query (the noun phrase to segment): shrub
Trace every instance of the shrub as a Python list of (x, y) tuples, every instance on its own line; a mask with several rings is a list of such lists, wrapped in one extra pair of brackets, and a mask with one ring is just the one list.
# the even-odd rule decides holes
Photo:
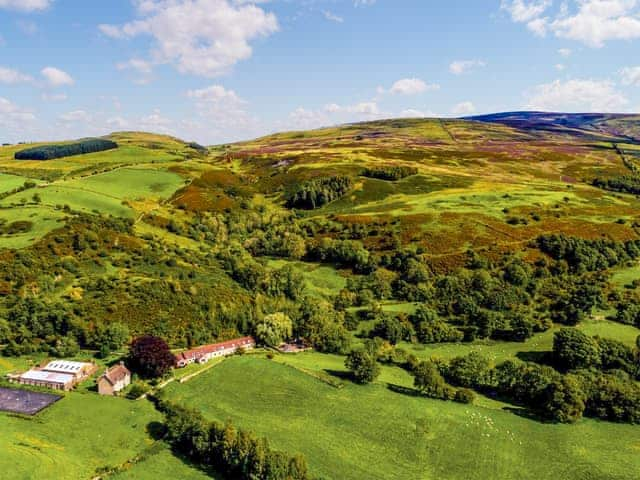
[(474, 391), (466, 388), (461, 388), (456, 391), (454, 399), (456, 402), (466, 404), (472, 404), (474, 401), (476, 396)]

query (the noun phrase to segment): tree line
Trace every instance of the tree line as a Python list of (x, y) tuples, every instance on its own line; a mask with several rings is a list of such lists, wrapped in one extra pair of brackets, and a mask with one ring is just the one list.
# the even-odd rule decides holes
[(303, 455), (292, 455), (273, 449), (266, 438), (258, 438), (252, 432), (237, 428), (230, 422), (223, 424), (207, 421), (199, 412), (162, 400), (156, 400), (157, 407), (165, 416), (165, 439), (175, 451), (180, 453), (196, 464), (225, 474), (232, 478), (240, 480), (307, 480), (311, 479), (306, 460)]
[(400, 166), (386, 166), (380, 167), (367, 168), (362, 171), (361, 175), (366, 177), (390, 181), (397, 181), (410, 176), (418, 174), (418, 169), (414, 167)]

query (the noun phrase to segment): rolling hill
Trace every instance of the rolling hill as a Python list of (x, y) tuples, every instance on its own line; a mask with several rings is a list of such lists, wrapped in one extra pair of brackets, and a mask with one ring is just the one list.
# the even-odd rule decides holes
[[(209, 420), (234, 422), (268, 438), (276, 448), (305, 454), (313, 474), (341, 478), (467, 478), (472, 468), (480, 478), (633, 479), (639, 469), (640, 417), (634, 407), (640, 373), (637, 340), (640, 328), (640, 117), (632, 115), (513, 112), (459, 119), (392, 119), (272, 135), (245, 142), (204, 147), (168, 136), (138, 132), (120, 132), (107, 136), (118, 148), (48, 160), (15, 160), (16, 152), (44, 144), (0, 146), (0, 354), (0, 374), (50, 355), (69, 357), (100, 355), (108, 327), (118, 323), (131, 337), (149, 333), (163, 337), (175, 349), (256, 333), (256, 324), (269, 313), (282, 312), (291, 318), (295, 335), (307, 338), (316, 351), (294, 356), (260, 352), (224, 362), (186, 384), (175, 382), (166, 389), (167, 398), (199, 410)], [(172, 464), (195, 479), (207, 475), (152, 441), (143, 424), (131, 426), (124, 398), (105, 405), (93, 393), (82, 418), (110, 409), (124, 418), (108, 437), (109, 443), (126, 437), (126, 428), (136, 429), (131, 449), (115, 448), (103, 464), (73, 441), (56, 448), (56, 462), (69, 462), (69, 471), (87, 476), (108, 463), (118, 465), (155, 445), (153, 455), (113, 478), (142, 478), (146, 460), (152, 473)], [(425, 396), (412, 383), (418, 362), (435, 362), (450, 387), (474, 389), (474, 405), (462, 405)], [(526, 366), (541, 377), (536, 405), (493, 380), (504, 361)], [(370, 386), (357, 386), (343, 363), (351, 349), (373, 349), (382, 373)], [(559, 364), (554, 337), (567, 327), (600, 356), (573, 364)], [(53, 432), (65, 432), (71, 404), (82, 403), (82, 394), (75, 392), (28, 426), (30, 446), (45, 424), (61, 422)], [(450, 368), (452, 361), (470, 354), (486, 357), (491, 379), (468, 384)], [(611, 408), (592, 385), (613, 389), (630, 400), (623, 409)], [(570, 399), (575, 388), (579, 415), (569, 418), (546, 414)], [(0, 416), (11, 432), (7, 444), (21, 443), (20, 419)], [(25, 445), (15, 478), (26, 478), (40, 470), (28, 466)], [(82, 441), (98, 441), (87, 428)], [(150, 423), (156, 414), (140, 406)], [(123, 355), (123, 344), (106, 354)], [(0, 453), (0, 464), (14, 464)], [(314, 417), (305, 431), (305, 414)]]

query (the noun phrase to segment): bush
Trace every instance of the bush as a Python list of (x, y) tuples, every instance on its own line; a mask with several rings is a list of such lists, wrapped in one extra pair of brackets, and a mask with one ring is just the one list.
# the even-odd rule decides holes
[(143, 382), (134, 382), (125, 396), (129, 399), (135, 400), (148, 393), (152, 389), (147, 383)]
[(45, 145), (27, 149), (16, 152), (14, 156), (15, 160), (49, 160), (59, 158), (96, 152), (104, 151), (117, 148), (118, 144), (110, 140), (98, 139), (88, 139), (76, 143), (57, 145)]
[(373, 382), (380, 375), (380, 368), (374, 355), (364, 350), (359, 350), (350, 352), (345, 361), (345, 365), (352, 373), (354, 379), (357, 383), (364, 384)]
[(461, 388), (456, 391), (454, 399), (456, 402), (464, 404), (472, 404), (474, 401), (476, 396), (474, 391), (466, 388)]

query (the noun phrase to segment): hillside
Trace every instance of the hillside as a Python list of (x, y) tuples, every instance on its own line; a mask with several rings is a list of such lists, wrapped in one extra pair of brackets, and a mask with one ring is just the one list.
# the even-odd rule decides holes
[[(462, 119), (395, 119), (276, 134), (246, 142), (207, 147), (152, 133), (122, 132), (107, 136), (118, 148), (48, 160), (15, 160), (15, 153), (38, 145), (0, 146), (0, 354), (0, 374), (49, 356), (120, 358), (129, 338), (151, 333), (164, 338), (174, 350), (255, 333), (268, 314), (283, 313), (291, 320), (293, 336), (304, 338), (315, 350), (296, 356), (259, 351), (247, 358), (228, 360), (185, 385), (175, 381), (166, 390), (167, 398), (196, 408), (209, 420), (233, 422), (269, 439), (277, 448), (306, 455), (312, 473), (334, 479), (345, 468), (344, 478), (397, 478), (398, 461), (411, 478), (466, 478), (472, 468), (480, 477), (521, 478), (633, 479), (640, 466), (637, 451), (640, 446), (640, 358), (637, 341), (640, 331), (640, 116), (517, 112)], [(148, 424), (134, 425), (137, 444), (108, 457), (118, 465), (154, 444), (150, 472), (176, 461), (186, 474), (200, 479), (207, 471), (193, 470), (184, 451), (177, 457), (145, 437)], [(353, 349), (372, 356), (381, 373), (367, 386), (357, 385), (344, 360)], [(433, 366), (442, 382), (435, 393), (413, 383), (422, 361)], [(82, 401), (76, 392), (48, 410), (42, 422), (68, 421), (67, 403)], [(84, 450), (68, 470), (88, 475), (103, 465)], [(1, 417), (17, 443), (22, 435), (13, 418)], [(14, 478), (25, 478), (40, 471), (25, 463)], [(113, 478), (133, 478), (145, 469), (142, 462), (129, 471)], [(561, 445), (544, 465), (530, 468), (556, 444)], [(466, 405), (451, 402), (460, 391), (476, 400)], [(313, 415), (313, 432), (305, 431), (305, 415)], [(126, 399), (118, 399), (112, 409), (126, 408)], [(384, 405), (384, 419), (371, 404)], [(252, 381), (243, 390), (243, 375)], [(0, 465), (12, 463), (0, 454)]]

